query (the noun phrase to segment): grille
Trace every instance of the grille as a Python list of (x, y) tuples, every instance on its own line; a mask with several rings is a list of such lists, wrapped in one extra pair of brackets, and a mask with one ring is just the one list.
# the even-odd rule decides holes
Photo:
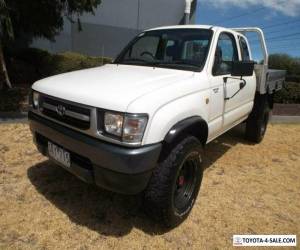
[(41, 102), (41, 111), (44, 115), (61, 122), (74, 127), (84, 130), (88, 130), (90, 127), (90, 121), (91, 111), (89, 108), (80, 106), (72, 103), (67, 103), (61, 100), (54, 99), (49, 97), (43, 96)]

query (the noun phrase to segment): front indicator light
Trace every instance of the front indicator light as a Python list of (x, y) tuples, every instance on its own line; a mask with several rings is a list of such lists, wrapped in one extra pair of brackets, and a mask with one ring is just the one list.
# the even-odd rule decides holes
[(133, 143), (140, 143), (142, 140), (147, 123), (148, 118), (146, 117), (148, 116), (136, 115), (126, 115), (124, 120), (124, 124), (123, 135), (122, 139), (124, 142)]

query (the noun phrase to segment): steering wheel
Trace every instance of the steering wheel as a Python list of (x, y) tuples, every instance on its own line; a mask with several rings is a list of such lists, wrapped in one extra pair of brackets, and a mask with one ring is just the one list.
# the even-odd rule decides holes
[(141, 58), (142, 56), (146, 55), (150, 56), (154, 61), (155, 59), (155, 58), (150, 52), (146, 51), (145, 51), (140, 54)]

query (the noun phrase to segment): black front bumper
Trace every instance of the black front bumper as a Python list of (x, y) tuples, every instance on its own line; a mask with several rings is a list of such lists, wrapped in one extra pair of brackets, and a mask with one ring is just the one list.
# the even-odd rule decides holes
[(39, 151), (46, 156), (48, 155), (47, 151), (48, 140), (60, 146), (70, 152), (71, 156), (71, 167), (66, 169), (81, 179), (89, 183), (93, 183), (103, 188), (116, 192), (127, 194), (136, 194), (144, 190), (158, 161), (162, 145), (160, 143), (136, 148), (128, 148), (104, 142), (100, 140), (76, 131), (46, 119), (30, 111), (28, 115), (31, 130), (34, 136), (34, 140)]

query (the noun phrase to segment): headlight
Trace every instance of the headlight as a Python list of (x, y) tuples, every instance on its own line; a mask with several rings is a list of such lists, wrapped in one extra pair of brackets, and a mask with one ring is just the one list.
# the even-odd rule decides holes
[(115, 136), (120, 136), (122, 135), (123, 119), (123, 115), (115, 113), (107, 112), (105, 114), (104, 121), (105, 131), (110, 134), (117, 135)]
[(143, 137), (144, 133), (147, 123), (148, 119), (147, 115), (133, 114), (124, 114), (109, 112), (104, 113), (104, 124), (105, 132), (112, 135), (119, 137), (123, 142), (132, 143), (140, 143)]
[(33, 108), (37, 109), (39, 106), (39, 93), (34, 91), (33, 92), (32, 98), (34, 98), (32, 100)]

